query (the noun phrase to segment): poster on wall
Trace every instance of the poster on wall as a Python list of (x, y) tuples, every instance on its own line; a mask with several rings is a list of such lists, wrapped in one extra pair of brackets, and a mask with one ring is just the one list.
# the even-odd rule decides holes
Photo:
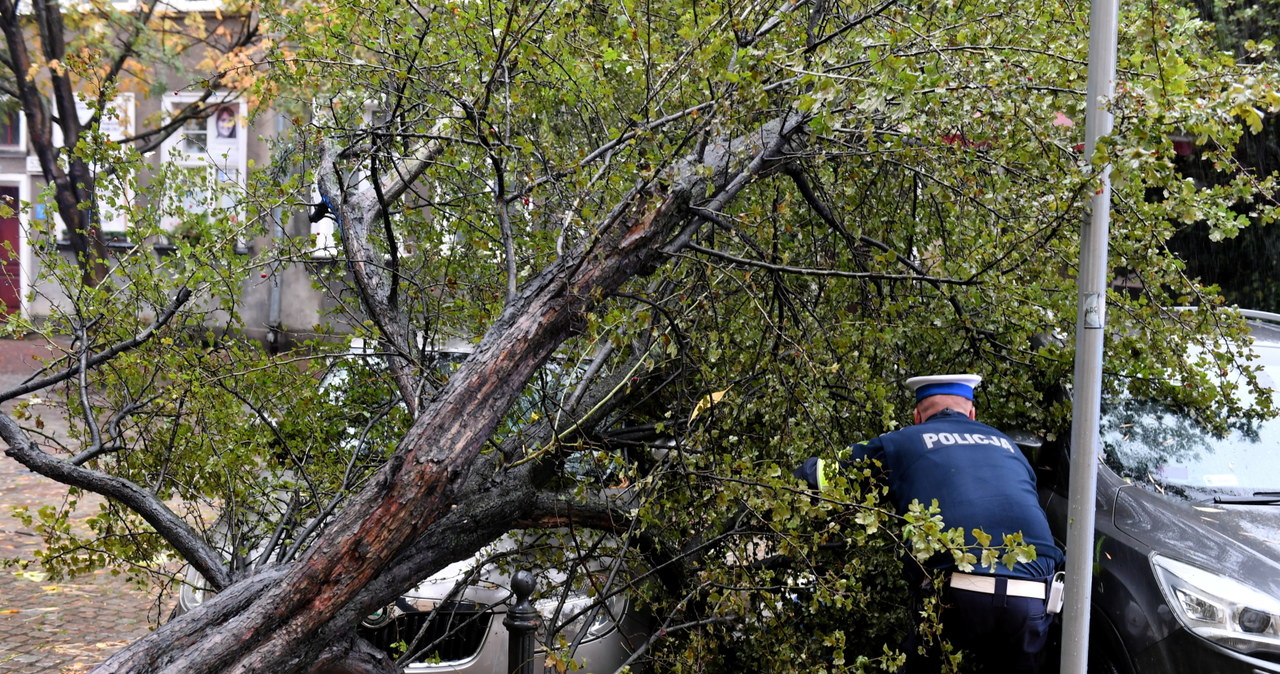
[(237, 112), (233, 106), (226, 105), (220, 107), (216, 112), (214, 116), (215, 136), (219, 141), (226, 140), (234, 140), (237, 136), (238, 123)]
[(237, 103), (218, 106), (208, 121), (208, 144), (209, 154), (217, 165), (228, 168), (236, 167), (240, 164), (241, 144), (241, 108)]

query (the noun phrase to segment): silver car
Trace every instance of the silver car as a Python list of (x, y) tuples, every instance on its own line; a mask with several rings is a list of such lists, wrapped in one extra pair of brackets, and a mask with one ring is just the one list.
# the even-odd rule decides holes
[[(510, 582), (517, 568), (533, 571), (536, 585), (532, 600), (542, 622), (536, 633), (535, 671), (568, 671), (609, 674), (629, 664), (633, 672), (643, 670), (632, 654), (648, 639), (648, 619), (634, 608), (624, 590), (633, 573), (613, 555), (619, 544), (610, 534), (562, 530), (518, 531), (502, 537), (472, 558), (452, 564), (431, 576), (384, 608), (368, 616), (357, 629), (361, 636), (388, 653), (409, 673), (508, 674), (508, 631), (502, 622), (515, 597)], [(203, 577), (188, 566), (174, 616), (190, 611), (204, 601), (207, 592)]]
[[(393, 656), (410, 673), (454, 672), (472, 674), (508, 673), (508, 631), (503, 622), (513, 597), (510, 579), (518, 566), (524, 569), (533, 558), (555, 559), (553, 568), (529, 568), (535, 575), (534, 603), (542, 621), (536, 635), (535, 671), (542, 671), (551, 652), (550, 671), (564, 671), (570, 657), (576, 664), (572, 671), (611, 673), (630, 663), (634, 671), (640, 669), (630, 656), (647, 638), (647, 622), (632, 606), (622, 588), (630, 577), (626, 567), (607, 555), (617, 542), (606, 534), (589, 534), (585, 541), (583, 532), (555, 531), (519, 532), (503, 537), (473, 558), (450, 565), (398, 598), (393, 604), (365, 619), (359, 630), (361, 635)], [(573, 549), (588, 552), (579, 558), (567, 553)]]

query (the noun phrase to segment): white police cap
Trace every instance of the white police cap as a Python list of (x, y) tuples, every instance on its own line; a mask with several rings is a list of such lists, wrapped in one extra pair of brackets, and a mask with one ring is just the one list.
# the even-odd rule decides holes
[(905, 385), (915, 393), (915, 398), (917, 402), (933, 395), (957, 395), (972, 400), (974, 396), (974, 389), (981, 383), (981, 376), (974, 374), (946, 374), (927, 376), (913, 377), (906, 380)]

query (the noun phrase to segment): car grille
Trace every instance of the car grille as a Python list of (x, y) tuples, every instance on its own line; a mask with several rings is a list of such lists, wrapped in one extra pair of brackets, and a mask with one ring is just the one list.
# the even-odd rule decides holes
[(396, 659), (405, 652), (406, 647), (413, 646), (413, 654), (409, 662), (443, 662), (467, 660), (479, 653), (494, 614), (473, 608), (443, 608), (430, 612), (406, 612), (380, 627), (372, 628), (361, 626), (358, 631), (361, 636)]

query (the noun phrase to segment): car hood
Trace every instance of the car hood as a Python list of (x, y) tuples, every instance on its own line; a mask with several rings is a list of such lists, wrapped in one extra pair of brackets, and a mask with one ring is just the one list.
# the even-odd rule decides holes
[[(430, 611), (441, 601), (475, 604), (493, 608), (500, 611), (505, 610), (505, 602), (511, 596), (510, 581), (512, 573), (485, 561), (494, 557), (493, 550), (487, 548), (473, 557), (453, 563), (424, 580), (414, 588), (403, 595), (402, 600), (418, 611)], [(506, 543), (503, 547), (514, 549), (514, 542), (508, 542), (504, 539), (499, 542)]]
[[(469, 558), (453, 563), (427, 578), (401, 597), (402, 609), (407, 608), (404, 603), (417, 610), (430, 610), (443, 601), (456, 602), (502, 612), (512, 596), (511, 579), (517, 570), (528, 569), (534, 573), (535, 582), (534, 600), (557, 597), (567, 590), (585, 592), (585, 575), (606, 573), (615, 559), (612, 555), (619, 541), (611, 536), (596, 533), (586, 536), (581, 531), (574, 533), (567, 530), (552, 529), (535, 531), (514, 531), (501, 537)], [(580, 557), (572, 554), (573, 549), (585, 553)]]
[(1136, 485), (1128, 485), (1118, 489), (1114, 513), (1114, 524), (1120, 530), (1146, 544), (1152, 551), (1237, 580), (1280, 598), (1280, 505), (1236, 505), (1192, 502), (1155, 493)]

